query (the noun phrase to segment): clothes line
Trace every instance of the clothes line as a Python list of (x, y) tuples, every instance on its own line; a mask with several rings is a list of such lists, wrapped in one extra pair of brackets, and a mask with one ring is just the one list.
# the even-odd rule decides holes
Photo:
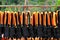
[(0, 7), (60, 7), (60, 5), (0, 5)]

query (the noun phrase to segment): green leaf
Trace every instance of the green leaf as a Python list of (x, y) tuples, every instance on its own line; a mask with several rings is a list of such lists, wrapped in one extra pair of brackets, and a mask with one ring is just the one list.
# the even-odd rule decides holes
[(57, 0), (57, 1), (56, 5), (60, 5), (60, 0)]

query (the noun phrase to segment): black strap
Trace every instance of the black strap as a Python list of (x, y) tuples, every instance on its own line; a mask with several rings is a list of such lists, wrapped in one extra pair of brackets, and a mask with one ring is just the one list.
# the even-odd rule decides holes
[(29, 28), (29, 33), (30, 35), (28, 36), (33, 37), (35, 36), (34, 33), (33, 26), (31, 24)]
[(3, 18), (3, 25), (4, 25), (5, 13), (4, 11)]
[(46, 14), (46, 27), (48, 27), (48, 14)]
[(33, 26), (35, 26), (35, 15), (33, 15)]
[(56, 37), (59, 38), (60, 38), (60, 28), (56, 28), (56, 33), (57, 33)]
[(23, 27), (25, 24), (25, 13), (23, 13)]
[(6, 19), (6, 26), (8, 26), (8, 14), (7, 12)]
[(43, 37), (44, 33), (43, 35), (43, 30), (44, 30), (42, 26), (40, 26), (42, 25), (38, 26), (37, 31), (37, 36), (39, 37)]
[(9, 28), (9, 37), (12, 38), (16, 37), (15, 34), (15, 28), (12, 24), (12, 27)]
[(15, 14), (16, 25), (17, 27), (18, 23), (17, 15)]
[(43, 27), (43, 14), (41, 14), (41, 20), (42, 18), (41, 24)]
[(13, 13), (11, 13), (11, 28), (13, 24)]
[(50, 24), (52, 27), (52, 14), (50, 14)]

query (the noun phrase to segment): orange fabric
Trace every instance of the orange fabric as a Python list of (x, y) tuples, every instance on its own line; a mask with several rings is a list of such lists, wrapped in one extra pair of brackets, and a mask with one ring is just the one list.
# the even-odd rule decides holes
[(1, 12), (0, 14), (0, 25), (1, 23)]
[(17, 40), (21, 40), (19, 37)]
[[(42, 21), (42, 16), (40, 16), (44, 13), (42, 12), (40, 12), (39, 15), (39, 23), (41, 26), (43, 19)], [(36, 17), (35, 20), (37, 23), (38, 25), (38, 14), (34, 17)]]
[(11, 25), (11, 13), (9, 11), (8, 16), (8, 24)]
[(35, 13), (35, 25), (38, 25), (38, 13)]
[(1, 24), (3, 24), (3, 11), (1, 14)]
[(34, 40), (34, 38), (31, 39)]
[(52, 22), (52, 26), (56, 26), (56, 23), (55, 20), (56, 22), (55, 17), (55, 12), (53, 12)]
[(58, 12), (56, 12), (56, 15), (57, 19), (56, 20), (58, 25)]
[(23, 36), (21, 39), (22, 40), (26, 40)]
[(48, 20), (47, 18), (48, 22), (48, 25), (50, 25), (50, 13), (48, 13), (47, 16)]
[(0, 39), (3, 40), (7, 40), (4, 38)]
[(33, 16), (31, 16), (30, 19), (30, 24), (33, 25)]
[(36, 37), (35, 40), (39, 40), (40, 39)]
[(40, 19), (39, 18), (40, 22), (40, 26), (42, 23), (41, 24), (42, 21), (41, 16), (41, 12), (39, 15)]
[(17, 22), (19, 25), (18, 17), (18, 13), (16, 13), (17, 18)]
[(13, 22), (14, 26), (16, 26), (16, 22), (15, 15), (13, 12)]
[(10, 13), (12, 14), (12, 19), (13, 17), (12, 21), (14, 21), (12, 23), (15, 27), (16, 25), (15, 14), (14, 13)]
[(0, 12), (0, 24), (3, 24), (3, 12)]
[(43, 20), (43, 25), (46, 26), (46, 15), (44, 11)]
[(20, 22), (22, 25), (22, 13), (20, 16)]

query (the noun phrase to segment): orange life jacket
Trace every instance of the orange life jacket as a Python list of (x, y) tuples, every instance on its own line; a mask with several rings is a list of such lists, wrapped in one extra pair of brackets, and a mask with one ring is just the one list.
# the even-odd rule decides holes
[(35, 26), (35, 13), (37, 12), (33, 12), (33, 26)]
[(33, 16), (31, 16), (30, 19), (30, 23), (33, 27)]
[(46, 26), (46, 16), (47, 12), (44, 12), (43, 17), (43, 25)]
[(8, 25), (11, 25), (11, 13), (10, 12), (6, 12), (8, 13)]
[(55, 12), (53, 12), (52, 21), (52, 26), (56, 27), (56, 21), (55, 16)]
[(35, 25), (38, 26), (38, 12), (36, 12), (35, 15)]
[(20, 24), (24, 23), (22, 22), (23, 18), (21, 17), (23, 17), (21, 13), (20, 18)]
[(0, 11), (0, 24), (3, 24), (3, 15), (4, 13)]
[(51, 12), (48, 12), (47, 16), (48, 20), (47, 18), (48, 22), (49, 27), (51, 25), (50, 20), (50, 16)]
[(13, 25), (16, 26), (16, 24), (15, 13), (13, 11), (11, 14), (11, 20)]

